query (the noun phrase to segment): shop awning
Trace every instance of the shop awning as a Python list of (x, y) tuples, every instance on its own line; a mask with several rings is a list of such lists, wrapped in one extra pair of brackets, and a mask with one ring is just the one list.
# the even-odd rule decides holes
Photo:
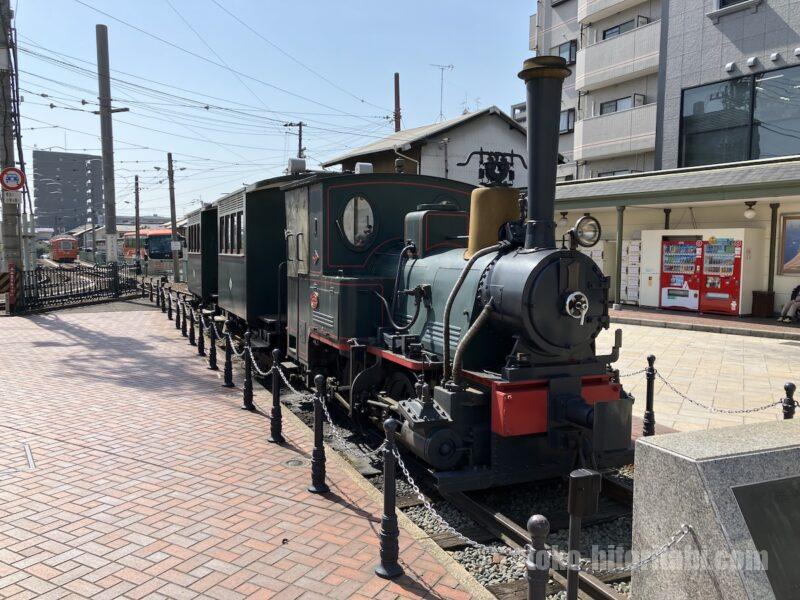
[(740, 201), (800, 196), (800, 156), (687, 168), (558, 183), (556, 193), (556, 210), (587, 209), (617, 206), (652, 205), (730, 201)]

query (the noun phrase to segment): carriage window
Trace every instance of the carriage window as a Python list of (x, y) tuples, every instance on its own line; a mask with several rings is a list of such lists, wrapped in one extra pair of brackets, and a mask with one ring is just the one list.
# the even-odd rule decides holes
[(375, 236), (375, 227), (373, 211), (369, 202), (363, 196), (355, 196), (349, 200), (345, 207), (342, 218), (341, 229), (347, 241), (350, 245), (356, 249), (364, 249), (370, 246)]
[(224, 245), (224, 237), (223, 233), (224, 229), (223, 222), (224, 217), (219, 217), (218, 238), (219, 252), (221, 253), (224, 248), (223, 243)]
[(236, 252), (241, 254), (242, 250), (242, 224), (243, 212), (239, 211), (236, 216)]
[(230, 253), (236, 253), (236, 226), (237, 214), (231, 214), (229, 218), (230, 218), (229, 228), (230, 232), (229, 249)]

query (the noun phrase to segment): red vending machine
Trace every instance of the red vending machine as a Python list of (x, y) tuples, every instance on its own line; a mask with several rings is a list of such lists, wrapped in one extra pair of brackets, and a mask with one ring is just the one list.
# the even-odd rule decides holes
[(742, 255), (743, 241), (730, 238), (711, 238), (704, 242), (703, 255), (702, 287), (700, 301), (700, 311), (705, 312), (736, 315), (740, 314), (742, 270)]
[(678, 309), (698, 310), (699, 304), (703, 244), (702, 240), (662, 240), (661, 286), (660, 307)]

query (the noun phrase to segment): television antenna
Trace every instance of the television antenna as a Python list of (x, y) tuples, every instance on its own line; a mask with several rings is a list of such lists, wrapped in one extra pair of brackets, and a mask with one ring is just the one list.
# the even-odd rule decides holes
[(454, 70), (454, 65), (450, 64), (446, 65), (438, 64), (430, 64), (430, 66), (437, 67), (440, 71), (440, 114), (439, 112), (438, 122), (444, 121), (443, 106), (443, 94), (444, 72), (447, 70)]

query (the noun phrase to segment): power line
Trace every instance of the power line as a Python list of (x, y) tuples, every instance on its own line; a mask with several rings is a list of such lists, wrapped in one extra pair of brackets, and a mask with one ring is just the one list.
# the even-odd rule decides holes
[(237, 70), (231, 69), (224, 64), (215, 61), (178, 45), (143, 29), (124, 20), (114, 16), (81, 0), (72, 0), (75, 2), (93, 11), (103, 15), (132, 29), (175, 49), (208, 63), (227, 70), (231, 72), (286, 94), (322, 107), (339, 112), (343, 114), (350, 114), (348, 112), (312, 99), (301, 94), (296, 93), (276, 85)]
[(236, 78), (247, 91), (262, 104), (265, 109), (269, 111), (269, 107), (266, 104), (247, 84), (242, 78), (222, 57), (204, 38), (175, 7), (170, 0), (164, 0), (167, 4), (183, 22), (196, 36), (212, 53)]
[[(175, 95), (143, 86), (139, 83), (131, 82), (115, 77), (113, 79), (117, 86), (150, 96), (172, 98), (178, 98), (183, 101), (197, 103), (188, 107), (208, 111), (213, 109), (229, 113), (253, 123), (257, 121), (281, 124), (283, 120), (250, 113), (241, 109), (215, 105)], [(94, 79), (95, 75), (93, 71), (65, 61), (28, 50), (24, 49), (22, 51), (41, 60), (57, 65), (85, 76)], [(32, 73), (25, 73), (52, 83), (92, 94), (91, 90)], [(388, 116), (372, 117), (359, 117), (360, 119), (372, 123), (369, 118), (385, 120), (390, 118)], [(341, 127), (341, 125), (328, 123), (315, 119), (310, 121), (333, 127)], [(129, 97), (124, 102), (139, 102), (144, 105), (148, 103), (135, 100)], [(292, 115), (292, 112), (266, 111), (278, 114)], [(190, 117), (178, 111), (170, 111), (174, 114)], [(167, 113), (167, 108), (161, 110)], [(46, 50), (58, 54), (56, 51)], [(77, 58), (82, 62), (88, 62)], [(253, 108), (252, 110), (261, 110)]]
[[(200, 102), (193, 99), (187, 98), (146, 87), (141, 85), (142, 81), (183, 92), (233, 104), (248, 110), (264, 112), (263, 108), (250, 105), (238, 101), (220, 97), (170, 84), (165, 83), (118, 69), (112, 69), (117, 73), (135, 78), (137, 89), (144, 89), (179, 98), (189, 102)], [(326, 112), (322, 113), (312, 112), (269, 110), (268, 112), (285, 115), (293, 115), (328, 116), (373, 119), (381, 119), (388, 118), (387, 115), (361, 115), (337, 112), (330, 113)], [(28, 43), (40, 49), (58, 56), (64, 57), (94, 66), (91, 61), (45, 47), (26, 36), (21, 36)], [(21, 51), (31, 54), (40, 58), (50, 58), (21, 47)], [(114, 81), (121, 82), (125, 81), (118, 78), (112, 77)], [(79, 68), (77, 65), (72, 65)]]
[(323, 75), (298, 59), (264, 36), (262, 33), (252, 27), (224, 6), (217, 0), (210, 0), (235, 20), (262, 40), (305, 69), (335, 88), (363, 103), (388, 112), (390, 110), (372, 103), (344, 88)]

